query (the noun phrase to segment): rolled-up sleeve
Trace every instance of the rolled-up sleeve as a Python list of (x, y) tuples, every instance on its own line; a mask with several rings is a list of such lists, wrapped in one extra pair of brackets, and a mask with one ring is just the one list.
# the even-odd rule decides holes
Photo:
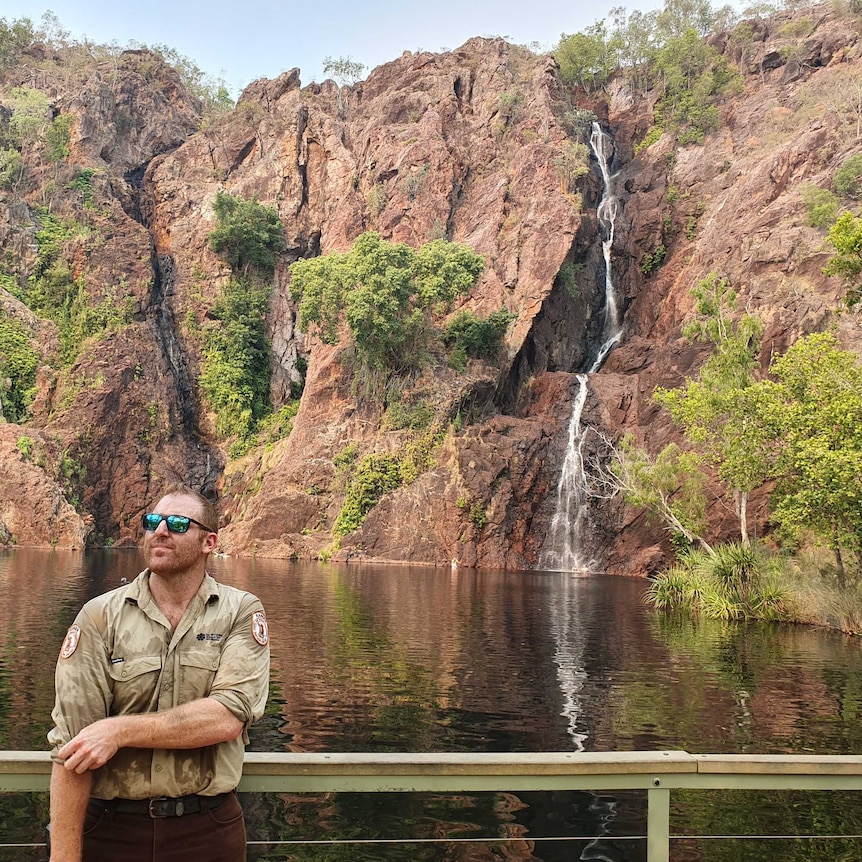
[(239, 720), (247, 727), (263, 715), (268, 694), (270, 663), (269, 636), (265, 613), (261, 602), (251, 594), (246, 594), (232, 626), (222, 652), (218, 669), (212, 684), (209, 696), (221, 703)]
[(109, 658), (103, 637), (86, 605), (79, 613), (63, 640), (55, 671), (55, 703), (52, 712), (53, 727), (48, 735), (52, 759), (59, 762), (57, 751), (88, 725), (109, 715), (112, 699), (112, 690)]

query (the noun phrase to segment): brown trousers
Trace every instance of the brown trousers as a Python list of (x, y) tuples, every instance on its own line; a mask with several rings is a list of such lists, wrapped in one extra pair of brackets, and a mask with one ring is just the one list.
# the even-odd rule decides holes
[(87, 812), (84, 825), (83, 862), (196, 862), (246, 862), (246, 833), (242, 811), (235, 792), (218, 808), (178, 817), (151, 818), (147, 815), (123, 813), (113, 811)]

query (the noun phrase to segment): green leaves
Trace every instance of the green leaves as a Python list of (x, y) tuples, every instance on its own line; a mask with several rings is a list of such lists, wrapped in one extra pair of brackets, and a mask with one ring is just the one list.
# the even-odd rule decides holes
[(225, 437), (236, 436), (238, 445), (236, 453), (249, 446), (258, 421), (269, 413), (270, 346), (265, 332), (265, 316), (268, 308), (269, 288), (253, 280), (228, 282), (212, 311), (217, 323), (208, 325), (204, 330), (203, 359), (200, 386), (217, 413), (216, 430)]
[(102, 300), (94, 304), (83, 273), (75, 276), (70, 265), (76, 250), (84, 251), (92, 233), (88, 227), (70, 218), (63, 219), (44, 210), (39, 212), (41, 227), (37, 234), (38, 252), (33, 271), (20, 298), (38, 315), (52, 320), (58, 327), (60, 339), (60, 355), (64, 363), (71, 364), (79, 354), (86, 339), (123, 326), (128, 323), (130, 315), (125, 283), (121, 279), (118, 285), (104, 285)]
[(570, 35), (563, 35), (554, 53), (560, 67), (560, 73), (562, 80), (571, 86), (580, 86), (589, 92), (603, 87), (619, 63), (619, 52), (620, 46), (617, 39), (610, 37), (604, 23), (600, 21), (588, 27), (585, 31)]
[(291, 293), (299, 302), (300, 326), (315, 327), (324, 343), (336, 343), (342, 319), (346, 323), (353, 337), (360, 366), (366, 369), (397, 373), (420, 366), (429, 346), (432, 330), (431, 316), (446, 309), (456, 296), (467, 292), (476, 282), (484, 267), (484, 261), (468, 247), (440, 240), (428, 243), (417, 250), (403, 244), (385, 241), (376, 232), (367, 232), (359, 237), (350, 251), (295, 262), (291, 267)]
[(781, 414), (775, 425), (780, 444), (776, 467), (778, 483), (773, 499), (775, 503), (773, 518), (788, 536), (795, 537), (805, 530), (815, 530), (832, 549), (848, 549), (862, 556), (862, 371), (854, 354), (841, 348), (834, 334), (820, 333), (801, 339), (772, 364), (778, 382), (772, 396), (776, 414)]
[(683, 428), (689, 441), (702, 452), (724, 483), (736, 491), (746, 494), (762, 484), (769, 472), (771, 451), (767, 441), (768, 433), (759, 417), (760, 391), (755, 388), (754, 372), (763, 323), (751, 315), (743, 315), (736, 321), (733, 317), (737, 297), (728, 280), (712, 273), (691, 290), (696, 302), (697, 316), (687, 323), (684, 332), (690, 339), (711, 342), (715, 347), (697, 378), (674, 390), (656, 389), (655, 399), (668, 409), (675, 422)]
[(232, 455), (241, 455), (255, 442), (254, 435), (261, 421), (270, 413), (269, 384), (271, 370), (269, 341), (266, 334), (265, 319), (269, 304), (270, 286), (278, 255), (286, 245), (277, 209), (259, 203), (256, 196), (246, 200), (219, 191), (214, 202), (217, 225), (208, 237), (211, 248), (228, 263), (235, 275), (224, 288), (211, 313), (218, 323), (205, 326), (203, 337), (203, 359), (200, 385), (217, 414), (216, 429), (222, 436), (235, 438), (231, 451)]
[(829, 231), (827, 241), (836, 249), (836, 254), (832, 257), (823, 271), (828, 275), (837, 275), (843, 279), (846, 287), (845, 304), (852, 309), (862, 300), (862, 216), (855, 217), (851, 212), (847, 211), (840, 215)]
[(34, 394), (35, 376), (39, 361), (39, 357), (24, 327), (19, 320), (7, 316), (0, 310), (0, 401), (2, 401), (2, 414), (9, 421), (18, 422), (25, 418), (27, 408), (32, 400)]
[(284, 247), (285, 243), (282, 226), (276, 209), (260, 204), (255, 196), (247, 200), (218, 191), (214, 203), (217, 225), (208, 237), (211, 248), (224, 259), (236, 274), (256, 274), (262, 277), (272, 277), (278, 254)]
[(343, 508), (336, 521), (333, 530), (334, 535), (343, 536), (357, 529), (363, 522), (367, 514), (386, 492), (393, 490), (401, 485), (402, 481), (399, 457), (389, 454), (370, 454), (362, 458), (357, 465), (351, 478)]
[(476, 358), (490, 358), (499, 350), (503, 336), (509, 324), (516, 316), (502, 308), (492, 313), (487, 319), (480, 319), (470, 311), (464, 310), (457, 313), (447, 326), (445, 332), (445, 341), (451, 348), (450, 364), (458, 370), (464, 370), (468, 356)]

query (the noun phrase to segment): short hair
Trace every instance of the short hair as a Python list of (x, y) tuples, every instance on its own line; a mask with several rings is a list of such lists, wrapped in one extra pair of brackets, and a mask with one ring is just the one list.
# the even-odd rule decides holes
[(217, 533), (219, 526), (219, 519), (216, 505), (210, 500), (202, 494), (189, 486), (181, 482), (176, 482), (169, 487), (162, 495), (164, 497), (173, 495), (190, 497), (196, 501), (200, 507), (201, 521), (206, 524), (208, 529), (212, 532)]

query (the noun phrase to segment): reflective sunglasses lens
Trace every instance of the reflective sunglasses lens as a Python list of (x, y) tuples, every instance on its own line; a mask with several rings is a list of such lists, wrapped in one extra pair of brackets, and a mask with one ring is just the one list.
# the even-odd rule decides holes
[(165, 518), (169, 532), (178, 533), (185, 533), (189, 528), (191, 520), (187, 516), (170, 515)]
[(161, 515), (156, 513), (144, 514), (142, 518), (142, 526), (145, 531), (155, 531), (163, 519)]

